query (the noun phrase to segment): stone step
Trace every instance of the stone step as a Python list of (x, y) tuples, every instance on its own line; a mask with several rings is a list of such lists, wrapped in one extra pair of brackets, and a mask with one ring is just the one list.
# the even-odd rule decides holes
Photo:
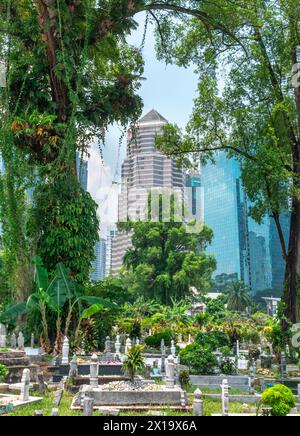
[(0, 361), (3, 358), (22, 358), (26, 357), (26, 353), (23, 351), (9, 351), (5, 352), (0, 352)]
[(26, 357), (10, 358), (1, 358), (0, 356), (0, 364), (4, 365), (8, 367), (21, 366), (26, 366), (30, 364), (30, 360)]

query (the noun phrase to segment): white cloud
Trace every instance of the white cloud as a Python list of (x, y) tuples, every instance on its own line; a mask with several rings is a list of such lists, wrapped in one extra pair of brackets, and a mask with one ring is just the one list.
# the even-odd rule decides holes
[(89, 177), (88, 178), (88, 190), (99, 206), (98, 213), (101, 222), (100, 229), (101, 236), (105, 238), (106, 237), (108, 228), (116, 223), (118, 214), (118, 198), (119, 186), (113, 184), (114, 181), (115, 169), (110, 168), (112, 167), (105, 162), (102, 162), (100, 154), (95, 145), (89, 151), (90, 154), (88, 170)]

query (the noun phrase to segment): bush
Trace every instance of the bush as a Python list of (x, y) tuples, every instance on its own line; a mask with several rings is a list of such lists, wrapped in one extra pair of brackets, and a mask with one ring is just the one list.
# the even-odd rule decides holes
[(220, 348), (225, 347), (230, 347), (230, 341), (227, 335), (226, 335), (222, 332), (218, 332), (210, 331), (212, 332), (205, 333), (201, 332), (197, 335), (196, 340), (197, 343), (203, 347), (209, 347), (211, 351), (215, 351)]
[(295, 397), (290, 389), (283, 385), (277, 385), (273, 387), (266, 390), (262, 395), (261, 404), (265, 406), (269, 406), (272, 408), (271, 412), (272, 416), (285, 416), (289, 413), (291, 409), (295, 407), (296, 405)]
[(145, 343), (147, 346), (159, 349), (160, 348), (162, 339), (164, 339), (166, 347), (171, 345), (172, 335), (171, 330), (167, 329), (166, 329), (154, 335), (150, 336), (145, 339)]
[(190, 376), (189, 371), (185, 370), (181, 371), (180, 372), (179, 377), (179, 381), (182, 388), (186, 388), (186, 387), (190, 386)]
[(184, 349), (180, 351), (181, 364), (188, 366), (191, 371), (196, 374), (200, 374), (211, 375), (215, 373), (215, 369), (218, 365), (218, 361), (216, 357), (209, 348), (203, 348), (199, 343), (195, 342), (193, 344), (189, 345)]
[(9, 372), (8, 368), (4, 365), (0, 364), (0, 381), (1, 381), (7, 376)]
[(227, 375), (232, 375), (236, 374), (236, 366), (235, 362), (234, 362), (228, 358), (223, 358), (220, 365), (220, 370), (222, 374)]

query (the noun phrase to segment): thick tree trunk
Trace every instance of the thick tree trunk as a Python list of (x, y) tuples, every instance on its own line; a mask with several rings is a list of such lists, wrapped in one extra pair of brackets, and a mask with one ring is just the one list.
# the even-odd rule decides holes
[[(286, 306), (284, 312), (285, 316), (290, 322), (294, 324), (297, 322), (298, 314), (298, 303), (297, 299), (298, 287), (298, 276), (300, 273), (300, 201), (294, 198), (292, 207), (290, 231), (288, 254), (286, 265), (285, 284), (285, 289), (283, 301)], [(283, 326), (287, 328), (287, 322), (283, 319)]]

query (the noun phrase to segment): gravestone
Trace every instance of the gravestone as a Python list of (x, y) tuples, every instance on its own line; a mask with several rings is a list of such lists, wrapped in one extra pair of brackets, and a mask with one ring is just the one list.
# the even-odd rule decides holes
[(119, 358), (120, 358), (120, 347), (121, 349), (120, 335), (117, 335), (115, 345), (115, 349), (116, 357)]
[(173, 339), (171, 342), (171, 353), (174, 358), (176, 357), (176, 349), (175, 342)]
[(29, 400), (30, 379), (30, 370), (28, 369), (24, 369), (21, 381), (21, 387), (20, 400), (26, 402)]
[(64, 365), (69, 365), (69, 349), (70, 351), (69, 341), (67, 337), (64, 338), (64, 339), (62, 351), (62, 360), (61, 364)]
[(250, 395), (254, 395), (255, 393), (255, 389), (254, 384), (255, 380), (256, 368), (254, 365), (251, 365), (249, 369), (249, 393)]
[(287, 366), (286, 355), (283, 351), (281, 354), (281, 360), (280, 364), (281, 376), (283, 378), (287, 378)]
[(98, 388), (98, 381), (99, 365), (98, 358), (96, 354), (93, 354), (90, 365), (90, 386), (94, 388)]
[(174, 359), (173, 355), (170, 355), (167, 360), (166, 371), (166, 387), (171, 389), (174, 388), (175, 384), (175, 368)]
[(0, 349), (6, 348), (7, 340), (6, 335), (0, 335)]
[(136, 341), (136, 345), (139, 346), (140, 344), (140, 340), (137, 336)]
[(17, 340), (16, 335), (14, 332), (11, 336), (11, 347), (12, 349), (16, 349), (17, 347)]
[(77, 358), (76, 354), (74, 354), (72, 360), (71, 359), (70, 366), (69, 377), (73, 378), (78, 377), (78, 367)]
[(31, 348), (33, 349), (35, 345), (35, 340), (34, 333), (32, 333), (31, 336)]
[(194, 416), (203, 416), (203, 407), (202, 392), (199, 390), (201, 389), (197, 389), (194, 394), (195, 395), (193, 407), (194, 412)]
[(127, 355), (129, 350), (132, 346), (132, 342), (130, 338), (127, 338), (125, 348), (125, 354)]
[(107, 353), (111, 353), (111, 343), (110, 338), (108, 335), (106, 338), (105, 345), (105, 349)]
[(24, 337), (22, 332), (19, 332), (19, 333), (17, 341), (18, 349), (21, 351), (25, 350), (24, 349)]
[(229, 389), (228, 380), (226, 379), (224, 379), (221, 385), (222, 392), (221, 396), (222, 400), (222, 416), (229, 416)]
[(7, 333), (6, 329), (6, 326), (4, 324), (0, 323), (0, 336), (1, 336), (5, 335), (5, 337)]
[(45, 392), (46, 392), (48, 388), (47, 385), (44, 380), (44, 376), (43, 373), (39, 373), (38, 376), (39, 391), (41, 394), (45, 394)]
[(83, 415), (86, 417), (92, 416), (93, 414), (94, 399), (89, 397), (85, 397), (83, 401)]
[(59, 415), (59, 410), (57, 408), (53, 408), (51, 412), (51, 417), (58, 417)]

